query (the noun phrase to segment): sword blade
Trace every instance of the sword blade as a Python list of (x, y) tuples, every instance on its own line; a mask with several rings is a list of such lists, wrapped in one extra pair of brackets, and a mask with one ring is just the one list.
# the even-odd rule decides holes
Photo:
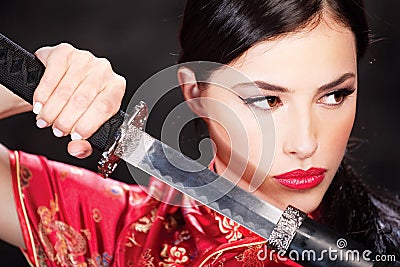
[[(242, 189), (227, 179), (210, 170), (206, 167), (195, 161), (185, 156), (181, 153), (147, 134), (138, 129), (134, 132), (142, 136), (134, 149), (126, 149), (127, 153), (120, 155), (123, 160), (130, 164), (155, 177), (202, 204), (229, 218), (251, 231), (267, 239), (283, 212), (270, 204), (258, 198)], [(132, 143), (131, 139), (128, 143)]]

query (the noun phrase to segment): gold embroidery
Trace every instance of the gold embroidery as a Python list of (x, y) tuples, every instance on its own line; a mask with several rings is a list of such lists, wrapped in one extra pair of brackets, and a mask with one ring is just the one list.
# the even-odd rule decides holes
[(39, 229), (39, 237), (42, 243), (42, 246), (46, 253), (50, 261), (54, 261), (54, 250), (52, 245), (50, 241), (47, 236), (48, 233), (51, 233), (46, 231), (47, 228), (44, 227), (43, 224), (39, 224), (38, 231)]
[(32, 177), (32, 173), (29, 169), (29, 168), (23, 165), (20, 165), (19, 167), (20, 181), (22, 189), (29, 187), (29, 183)]
[(253, 246), (248, 246), (248, 249), (247, 249), (240, 254), (235, 257), (239, 262), (243, 262), (243, 267), (260, 267), (264, 266), (263, 262), (259, 259), (258, 254), (261, 249), (262, 249), (262, 245), (260, 243), (259, 245)]
[(220, 232), (224, 234), (225, 234), (225, 238), (229, 241), (227, 242), (230, 243), (234, 241), (236, 241), (243, 237), (242, 233), (239, 231), (240, 225), (234, 221), (223, 216), (219, 216), (216, 213), (215, 218), (218, 222)]
[(219, 259), (223, 253), (223, 251), (220, 252), (215, 254), (213, 258), (212, 257), (213, 260), (210, 265), (214, 265)]
[(138, 262), (139, 266), (140, 267), (154, 267), (154, 262), (153, 264), (154, 258), (151, 254), (151, 249), (146, 249), (141, 255)]
[(46, 253), (51, 261), (55, 261), (62, 266), (68, 266), (72, 265), (77, 266), (82, 266), (83, 262), (79, 261), (79, 257), (85, 255), (87, 244), (83, 236), (71, 226), (61, 221), (55, 220), (55, 214), (59, 209), (56, 195), (55, 201), (50, 201), (51, 210), (44, 206), (40, 206), (37, 211), (40, 217), (40, 222), (38, 226), (39, 230), (39, 236)]
[[(39, 244), (37, 240), (35, 238), (35, 243), (37, 250), (36, 252), (37, 254), (39, 265), (37, 266), (42, 267), (47, 267), (47, 261), (49, 258), (48, 259), (47, 255), (43, 249), (43, 247)], [(34, 266), (32, 263), (31, 266)]]
[(149, 217), (144, 217), (140, 218), (137, 222), (132, 224), (131, 228), (137, 231), (137, 232), (146, 233), (149, 231), (156, 217), (156, 215), (157, 209), (153, 209)]
[(174, 229), (176, 228), (177, 224), (178, 224), (176, 218), (175, 220), (174, 216), (168, 216), (166, 221), (164, 223), (164, 228), (169, 232)]
[(262, 245), (266, 243), (266, 241), (260, 241), (262, 242), (258, 242), (247, 244), (243, 244), (235, 246), (228, 247), (214, 252), (206, 257), (200, 264), (198, 267), (206, 266), (210, 266), (210, 264), (207, 264), (208, 261), (212, 259), (214, 259), (213, 263), (215, 261), (214, 257), (219, 258), (224, 252), (235, 249), (245, 247), (260, 245)]
[(135, 236), (135, 234), (133, 233), (130, 234), (132, 235), (127, 237), (128, 241), (125, 245), (128, 247), (138, 246), (142, 246), (136, 241)]
[(189, 261), (189, 257), (187, 256), (187, 252), (185, 248), (176, 246), (170, 246), (164, 243), (163, 248), (163, 249), (160, 254), (164, 261), (159, 263), (159, 266), (164, 267), (177, 267), (181, 266)]
[(90, 230), (88, 229), (81, 229), (81, 231), (85, 236), (87, 240), (91, 240), (92, 235), (91, 234)]
[(178, 236), (176, 242), (175, 240), (175, 244), (179, 244), (191, 238), (190, 232), (187, 230), (182, 230), (184, 231), (180, 232)]
[(95, 208), (92, 210), (92, 214), (93, 220), (97, 223), (99, 223), (102, 219), (102, 215), (99, 209)]

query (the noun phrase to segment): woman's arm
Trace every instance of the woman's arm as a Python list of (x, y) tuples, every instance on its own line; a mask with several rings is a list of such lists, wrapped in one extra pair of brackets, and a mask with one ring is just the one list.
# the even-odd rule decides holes
[(16, 210), (16, 205), (14, 200), (13, 187), (12, 183), (10, 166), (9, 157), (9, 152), (7, 148), (0, 144), (0, 215), (0, 239), (13, 245), (19, 247), (25, 248), (25, 246)]
[[(45, 47), (38, 50), (36, 55), (46, 67), (44, 74), (33, 96), (34, 104), (33, 110), (37, 115), (36, 119), (38, 128), (52, 127), (54, 134), (58, 137), (69, 135), (74, 139), (68, 144), (68, 150), (71, 155), (82, 158), (91, 154), (92, 149), (90, 145), (85, 139), (89, 137), (106, 121), (118, 111), (125, 91), (125, 79), (114, 72), (109, 61), (105, 59), (98, 58), (89, 52), (77, 49), (68, 44), (61, 44), (53, 47)], [(8, 149), (0, 145), (0, 239), (19, 247), (25, 247), (16, 211), (10, 166)], [(10, 92), (1, 85), (0, 90), (0, 118), (2, 118), (26, 111), (32, 110), (32, 106)]]
[(32, 110), (32, 106), (28, 103), (18, 96), (14, 94), (6, 88), (0, 84), (0, 119), (1, 119), (14, 115), (28, 111)]

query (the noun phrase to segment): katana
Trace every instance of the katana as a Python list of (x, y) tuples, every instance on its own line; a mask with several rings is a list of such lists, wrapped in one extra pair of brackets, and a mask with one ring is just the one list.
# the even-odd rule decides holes
[[(229, 218), (267, 240), (269, 249), (286, 256), (304, 266), (385, 266), (383, 262), (374, 262), (374, 253), (361, 244), (348, 237), (342, 235), (311, 219), (307, 214), (293, 206), (289, 206), (283, 211), (245, 191), (230, 181), (151, 136), (144, 131), (144, 127), (148, 114), (145, 102), (139, 102), (130, 116), (121, 110), (108, 121), (92, 136), (88, 140), (98, 151), (105, 151), (99, 162), (99, 172), (106, 177), (112, 173), (121, 159), (153, 176), (204, 205)], [(29, 103), (33, 103), (33, 94), (45, 70), (44, 65), (32, 54), (10, 40), (6, 37), (0, 34), (0, 83)], [(179, 162), (178, 168), (173, 162)]]

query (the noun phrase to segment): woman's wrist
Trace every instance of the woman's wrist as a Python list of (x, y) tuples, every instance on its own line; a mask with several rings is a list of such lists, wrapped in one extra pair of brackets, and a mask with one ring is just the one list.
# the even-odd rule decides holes
[(14, 94), (6, 88), (4, 86), (0, 85), (0, 119), (8, 117), (25, 112), (30, 111), (32, 110), (32, 106), (21, 98)]

